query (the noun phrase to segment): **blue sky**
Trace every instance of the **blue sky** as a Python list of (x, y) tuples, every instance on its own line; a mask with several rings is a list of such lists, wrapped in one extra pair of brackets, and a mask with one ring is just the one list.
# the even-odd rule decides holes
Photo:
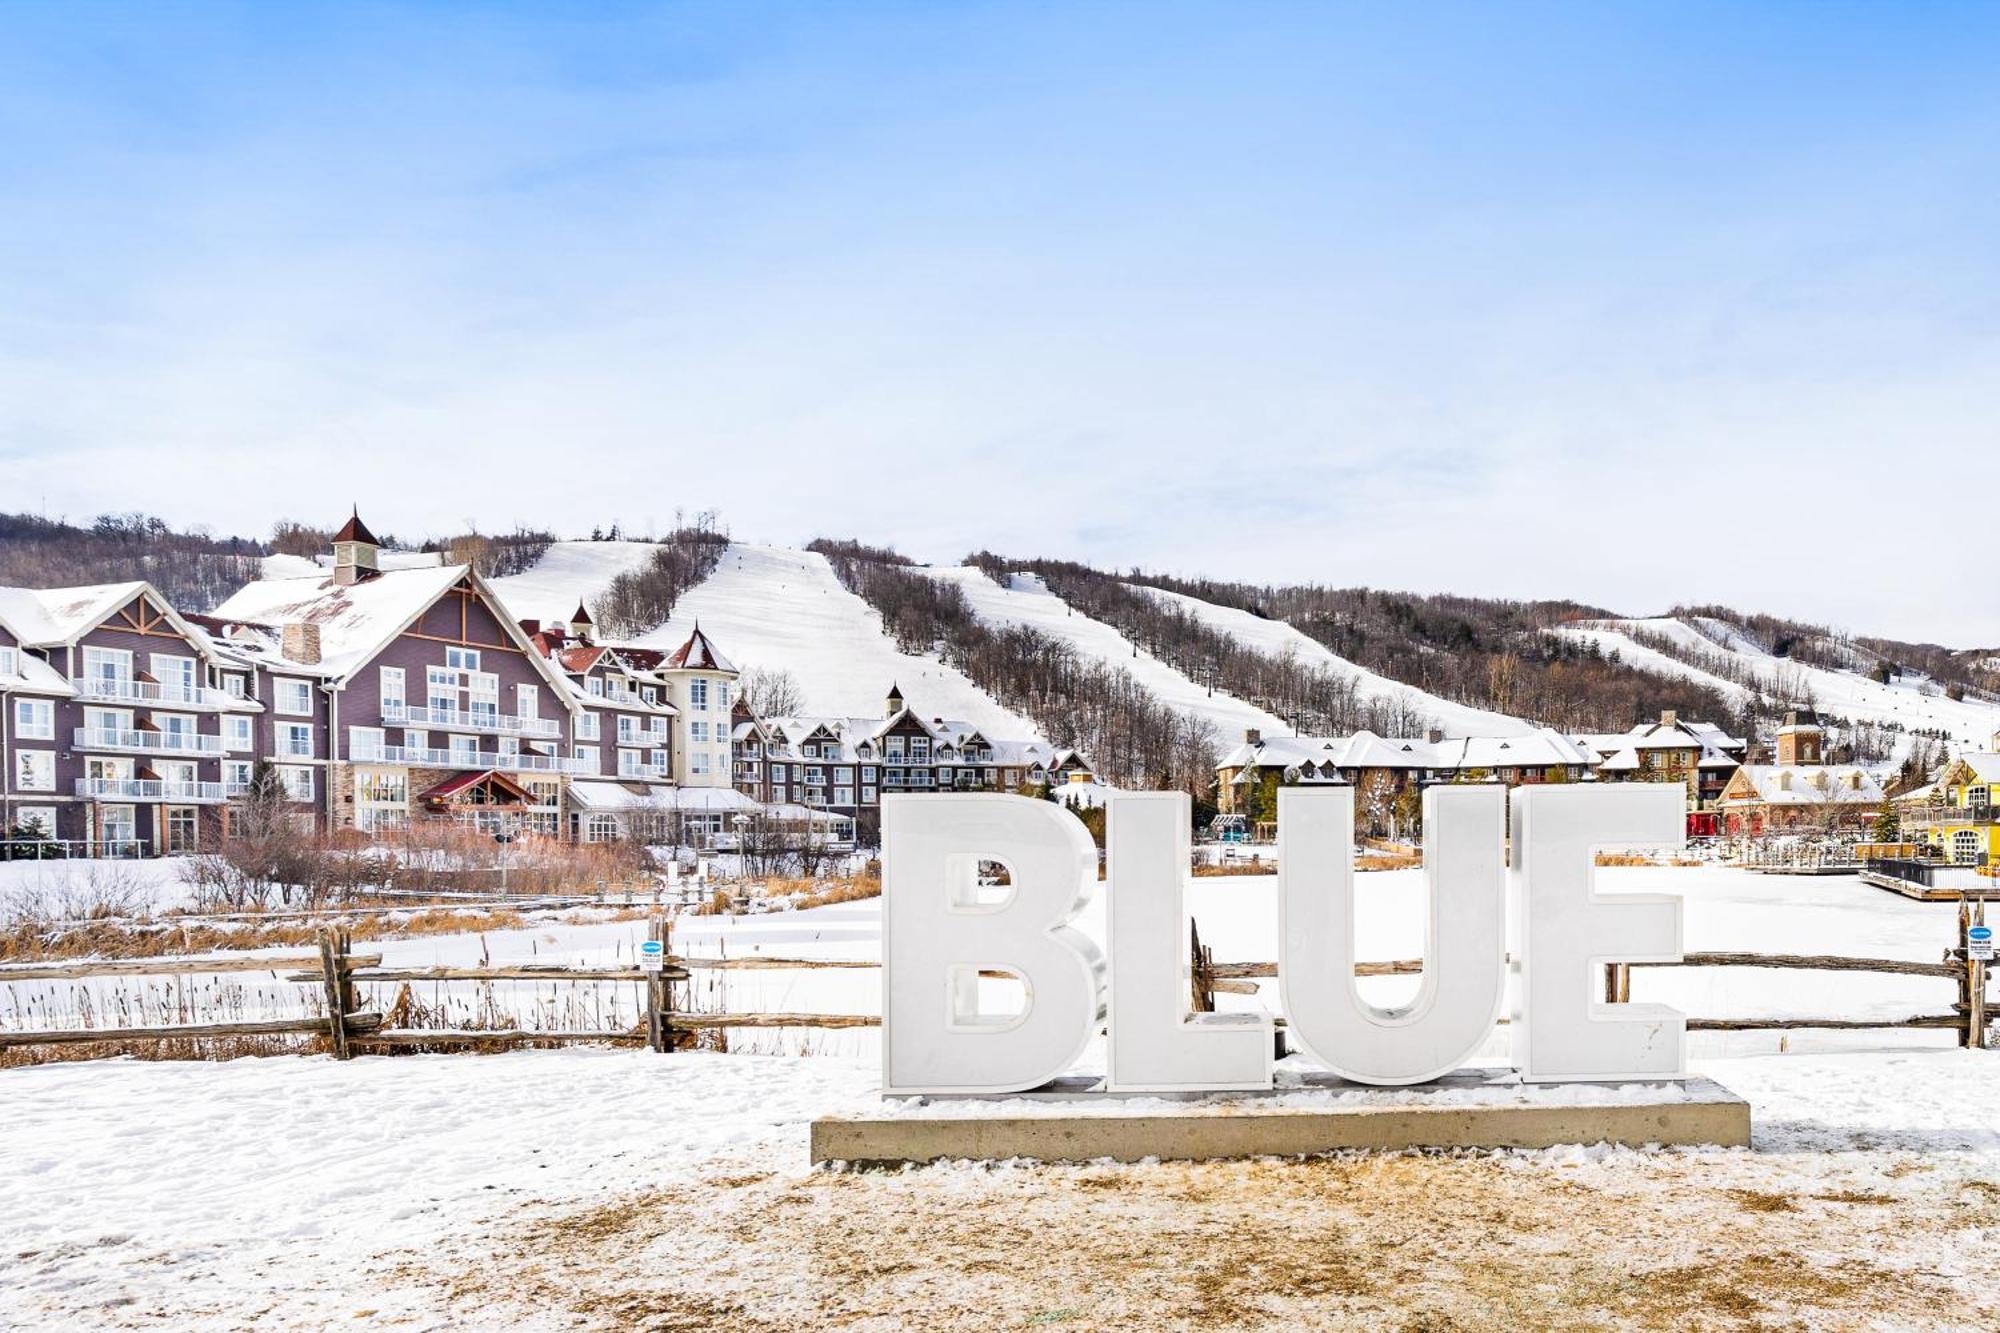
[(134, 507), (232, 532), (334, 517), (354, 498), (379, 530), (668, 524), (676, 510), (720, 509), (739, 537), (785, 541), (851, 533), (943, 561), (979, 547), (1235, 577), (1582, 599), (1637, 613), (1714, 600), (1963, 645), (2000, 643), (2000, 598), (1918, 573), (1990, 540), (2000, 508), (2000, 5), (1152, 5), (8, 6), (0, 21), (0, 506), (79, 516)]

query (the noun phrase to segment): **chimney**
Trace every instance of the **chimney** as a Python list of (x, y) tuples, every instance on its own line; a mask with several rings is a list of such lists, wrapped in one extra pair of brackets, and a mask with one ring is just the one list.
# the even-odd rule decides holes
[(320, 627), (317, 623), (291, 622), (284, 625), (281, 632), (281, 654), (286, 660), (305, 665), (317, 665), (321, 660), (321, 636)]
[(1427, 730), (1425, 734), (1425, 739), (1427, 743), (1434, 745), (1441, 743), (1445, 737), (1442, 729), (1434, 727)]
[(1261, 730), (1256, 728), (1247, 728), (1244, 733), (1244, 739), (1246, 744), (1254, 746), (1261, 744)]
[(1664, 728), (1675, 728), (1678, 724), (1678, 718), (1677, 711), (1672, 709), (1664, 709), (1660, 715), (1660, 726)]

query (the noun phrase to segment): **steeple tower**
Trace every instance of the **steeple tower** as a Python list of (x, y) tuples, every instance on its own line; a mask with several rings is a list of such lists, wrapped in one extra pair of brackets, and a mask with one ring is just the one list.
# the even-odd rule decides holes
[(341, 586), (351, 586), (379, 572), (379, 543), (359, 517), (357, 505), (347, 522), (333, 538), (334, 582)]

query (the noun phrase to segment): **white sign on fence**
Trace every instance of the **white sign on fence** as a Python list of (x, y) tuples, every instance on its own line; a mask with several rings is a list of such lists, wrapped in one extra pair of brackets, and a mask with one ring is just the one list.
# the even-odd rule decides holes
[[(1108, 810), (1108, 958), (1071, 923), (1098, 888), (1095, 850), (1080, 821), (1062, 806), (997, 794), (897, 795), (883, 798), (884, 1092), (1005, 1094), (1035, 1089), (1067, 1071), (1108, 1018), (1108, 1087), (1115, 1090), (1262, 1090), (1273, 1086), (1268, 1016), (1192, 1014), (1183, 902), (1189, 798), (1171, 794), (1114, 795)], [(1419, 995), (1393, 1011), (1366, 1003), (1354, 988), (1353, 790), (1344, 788), (1279, 792), (1279, 990), (1295, 1041), (1324, 1066), (1358, 1083), (1407, 1084), (1431, 1080), (1462, 1065), (1487, 1043), (1511, 981), (1511, 1060), (1527, 1081), (1621, 1081), (1685, 1077), (1685, 1017), (1662, 1004), (1601, 1004), (1596, 984), (1603, 962), (1678, 962), (1683, 951), (1678, 896), (1596, 893), (1595, 852), (1609, 847), (1679, 847), (1684, 833), (1684, 791), (1671, 784), (1524, 787), (1511, 793), (1511, 867), (1504, 850), (1503, 792), (1491, 787), (1432, 787), (1423, 798), (1430, 928)], [(982, 862), (1006, 866), (1009, 890), (998, 902), (979, 885)], [(983, 972), (1017, 979), (1004, 1007)]]
[(1975, 925), (1968, 928), (1967, 935), (1967, 950), (1968, 958), (1974, 961), (1991, 961), (1994, 957), (1994, 946), (1991, 928), (1983, 925)]
[(642, 971), (664, 971), (664, 944), (657, 940), (645, 940), (639, 946), (639, 957)]

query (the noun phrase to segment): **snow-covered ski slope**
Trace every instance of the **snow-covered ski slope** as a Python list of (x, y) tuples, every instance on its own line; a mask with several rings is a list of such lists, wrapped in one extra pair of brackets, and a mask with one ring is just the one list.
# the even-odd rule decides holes
[(1290, 734), (1291, 726), (1282, 719), (1225, 693), (1209, 691), (1172, 666), (1140, 650), (1116, 629), (1074, 610), (1033, 574), (1012, 574), (1004, 588), (974, 566), (926, 569), (928, 575), (958, 585), (974, 615), (983, 623), (996, 626), (1026, 625), (1071, 645), (1079, 655), (1125, 669), (1163, 704), (1213, 724), (1223, 745), (1238, 743), (1246, 729), (1256, 728), (1270, 735)]
[(1709, 660), (1728, 662), (1757, 682), (1763, 693), (1780, 702), (1810, 703), (1820, 712), (1845, 719), (1944, 732), (1961, 746), (1986, 747), (2000, 729), (2000, 705), (1973, 700), (1950, 701), (1936, 682), (1906, 675), (1886, 685), (1858, 672), (1829, 670), (1770, 655), (1734, 627), (1707, 619), (1699, 626), (1674, 617), (1586, 622), (1552, 631), (1581, 642), (1594, 641), (1604, 653), (1617, 649), (1623, 662), (1705, 683), (1738, 702), (1748, 697), (1744, 687), (1637, 642), (1627, 631), (1634, 628), (1685, 645)]
[(995, 738), (1028, 739), (1042, 734), (1028, 719), (1003, 707), (961, 672), (931, 657), (903, 653), (883, 628), (878, 612), (843, 587), (824, 556), (803, 550), (732, 543), (714, 574), (683, 596), (669, 623), (637, 640), (647, 646), (669, 649), (679, 646), (696, 623), (741, 670), (759, 666), (789, 671), (802, 687), (809, 713), (864, 717), (880, 716), (891, 685), (899, 685), (909, 706), (923, 716), (967, 720)]
[(554, 543), (534, 566), (522, 573), (490, 581), (516, 619), (535, 619), (547, 624), (566, 624), (580, 601), (592, 605), (619, 574), (643, 567), (657, 548), (653, 543), (625, 541), (582, 541)]
[[(1002, 738), (1025, 739), (1041, 735), (1030, 721), (1000, 705), (960, 672), (930, 657), (903, 653), (883, 630), (879, 614), (841, 585), (823, 555), (796, 549), (731, 543), (713, 575), (684, 595), (669, 623), (637, 638), (640, 645), (670, 650), (680, 645), (697, 622), (739, 669), (760, 667), (789, 671), (803, 690), (808, 714), (877, 717), (890, 686), (900, 685), (908, 703), (925, 715), (965, 720)], [(494, 580), (494, 586), (514, 616), (566, 623), (580, 600), (590, 607), (618, 574), (643, 566), (655, 547), (646, 542), (559, 542), (525, 573)]]
[(1262, 618), (1248, 612), (1146, 585), (1128, 584), (1132, 589), (1188, 613), (1212, 629), (1227, 635), (1243, 646), (1277, 659), (1290, 655), (1306, 667), (1322, 669), (1338, 677), (1355, 681), (1361, 700), (1401, 703), (1427, 716), (1451, 737), (1524, 735), (1535, 729), (1531, 722), (1452, 701), (1372, 672), (1338, 655), (1285, 621)]

